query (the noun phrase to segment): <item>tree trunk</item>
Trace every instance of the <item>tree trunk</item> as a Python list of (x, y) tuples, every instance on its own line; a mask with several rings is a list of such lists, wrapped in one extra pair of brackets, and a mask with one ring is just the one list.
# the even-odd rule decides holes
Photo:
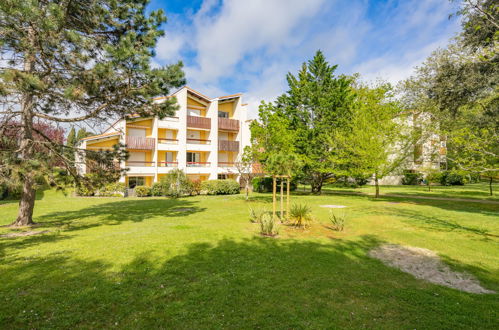
[(246, 201), (248, 201), (249, 197), (249, 180), (245, 180), (246, 182), (245, 181), (246, 196)]
[(275, 220), (276, 214), (276, 178), (277, 177), (273, 176), (273, 192), (272, 196), (273, 200), (273, 220)]
[(493, 182), (493, 178), (492, 175), (489, 179), (489, 193), (491, 197), (493, 194), (493, 190), (492, 186)]
[(315, 176), (314, 175), (311, 184), (311, 192), (314, 194), (321, 194), (321, 189), (323, 184), (323, 180), (321, 175), (319, 174), (317, 177)]
[(290, 179), (288, 176), (287, 181), (287, 189), (286, 206), (286, 220), (289, 221), (289, 217), (290, 207), (289, 203), (290, 197)]
[[(22, 166), (27, 162), (32, 159), (33, 153), (33, 107), (34, 103), (33, 94), (27, 92), (23, 94), (21, 101), (21, 113), (22, 133), (20, 141), (20, 149), (19, 157)], [(34, 175), (30, 169), (26, 169), (23, 179), (23, 187), (20, 200), (17, 219), (11, 224), (14, 226), (24, 226), (33, 224), (32, 218), (35, 201), (35, 197), (36, 193), (34, 187), (35, 184)], [(29, 53), (25, 55), (24, 68), (24, 72), (29, 73), (33, 72), (35, 60), (34, 55)], [(34, 31), (30, 27), (28, 32), (30, 41), (34, 46)]]
[(281, 222), (283, 222), (284, 218), (284, 190), (283, 184), (284, 186), (284, 181), (281, 177), (280, 184), (280, 214)]
[(20, 202), (19, 200), (19, 207), (17, 219), (12, 223), (12, 226), (25, 226), (33, 224), (32, 217), (34, 208), (36, 193), (35, 189), (33, 187), (34, 183), (33, 178), (30, 176), (25, 179), (23, 186)]
[(375, 175), (375, 198), (379, 198), (379, 184), (377, 175)]

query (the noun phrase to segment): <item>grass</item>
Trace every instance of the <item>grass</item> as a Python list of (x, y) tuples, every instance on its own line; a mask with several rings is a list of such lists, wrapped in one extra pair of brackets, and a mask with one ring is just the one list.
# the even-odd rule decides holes
[[(249, 208), (271, 207), (269, 194), (253, 194), (249, 203), (241, 196), (200, 196), (175, 200), (164, 198), (87, 198), (67, 197), (52, 191), (45, 191), (36, 204), (35, 219), (40, 225), (32, 230), (50, 230), (49, 234), (15, 238), (0, 238), (0, 328), (7, 328), (224, 328), (478, 328), (498, 328), (498, 295), (475, 295), (424, 282), (368, 257), (367, 252), (376, 245), (386, 242), (427, 248), (435, 251), (455, 269), (467, 271), (477, 277), (486, 288), (499, 291), (499, 205), (403, 198), (383, 198), (376, 200), (366, 196), (331, 195), (313, 196), (293, 196), (293, 202), (310, 204), (315, 221), (307, 230), (282, 226), (279, 238), (260, 237), (258, 225), (249, 222)], [(324, 204), (346, 205), (347, 221), (344, 232), (331, 231), (327, 210), (318, 206)], [(18, 203), (7, 201), (0, 204), (0, 224), (8, 224), (15, 216)], [(0, 234), (14, 231), (3, 226)]]
[[(497, 184), (493, 184), (493, 195), (489, 196), (489, 185), (485, 182), (481, 182), (479, 183), (469, 184), (462, 186), (451, 186), (431, 185), (431, 192), (426, 185), (402, 186), (404, 185), (394, 186), (380, 186), (380, 194), (393, 194), (410, 196), (411, 195), (450, 198), (475, 199), (499, 201), (499, 187)], [(355, 193), (374, 194), (374, 186), (368, 185), (357, 188), (344, 187), (337, 185), (326, 185), (323, 189), (323, 193), (339, 193), (344, 192)], [(299, 190), (302, 191), (309, 191), (308, 187), (300, 185)]]

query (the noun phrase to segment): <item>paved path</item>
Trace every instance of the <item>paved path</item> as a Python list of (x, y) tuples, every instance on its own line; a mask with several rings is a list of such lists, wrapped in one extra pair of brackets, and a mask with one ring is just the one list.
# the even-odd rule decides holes
[[(412, 195), (390, 194), (381, 194), (380, 197), (385, 197), (408, 198), (414, 199), (435, 200), (446, 201), (465, 202), (469, 202), (487, 204), (499, 205), (499, 201), (489, 200), (478, 199), (464, 198), (440, 197), (436, 196), (430, 196)], [(347, 191), (341, 192), (343, 191), (327, 191), (327, 193), (339, 194), (356, 195), (371, 196), (375, 195), (371, 193), (355, 192)]]

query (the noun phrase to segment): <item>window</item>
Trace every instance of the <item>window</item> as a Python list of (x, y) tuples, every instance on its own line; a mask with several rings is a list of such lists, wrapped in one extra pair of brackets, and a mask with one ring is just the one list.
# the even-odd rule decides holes
[(222, 111), (218, 111), (218, 117), (221, 118), (229, 118), (229, 113), (227, 112)]
[(197, 116), (197, 117), (201, 116), (201, 111), (196, 109), (188, 109), (188, 115), (191, 116)]
[(218, 174), (218, 175), (217, 179), (219, 180), (223, 180), (227, 179), (227, 174)]
[(130, 189), (134, 189), (136, 186), (140, 186), (145, 185), (145, 178), (143, 177), (129, 177), (128, 181), (128, 185)]
[(187, 152), (187, 163), (196, 163), (200, 162), (200, 153)]

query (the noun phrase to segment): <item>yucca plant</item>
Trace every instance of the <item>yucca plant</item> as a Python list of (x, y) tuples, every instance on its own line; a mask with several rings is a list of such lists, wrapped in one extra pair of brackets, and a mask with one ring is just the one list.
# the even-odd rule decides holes
[(260, 222), (261, 234), (265, 236), (274, 236), (278, 235), (279, 231), (279, 227), (278, 225), (273, 218), (271, 214), (265, 213), (261, 216)]
[(331, 209), (329, 216), (329, 220), (331, 221), (332, 225), (332, 229), (336, 231), (343, 231), (346, 220), (346, 214), (344, 213), (340, 215), (336, 215)]
[(267, 213), (269, 213), (270, 212), (263, 208), (258, 209), (252, 208), (249, 209), (250, 215), (250, 222), (255, 223), (260, 223), (261, 221), (262, 216)]
[(294, 226), (303, 227), (305, 227), (309, 225), (312, 220), (311, 209), (307, 204), (293, 204), (290, 210), (290, 217), (291, 221)]

